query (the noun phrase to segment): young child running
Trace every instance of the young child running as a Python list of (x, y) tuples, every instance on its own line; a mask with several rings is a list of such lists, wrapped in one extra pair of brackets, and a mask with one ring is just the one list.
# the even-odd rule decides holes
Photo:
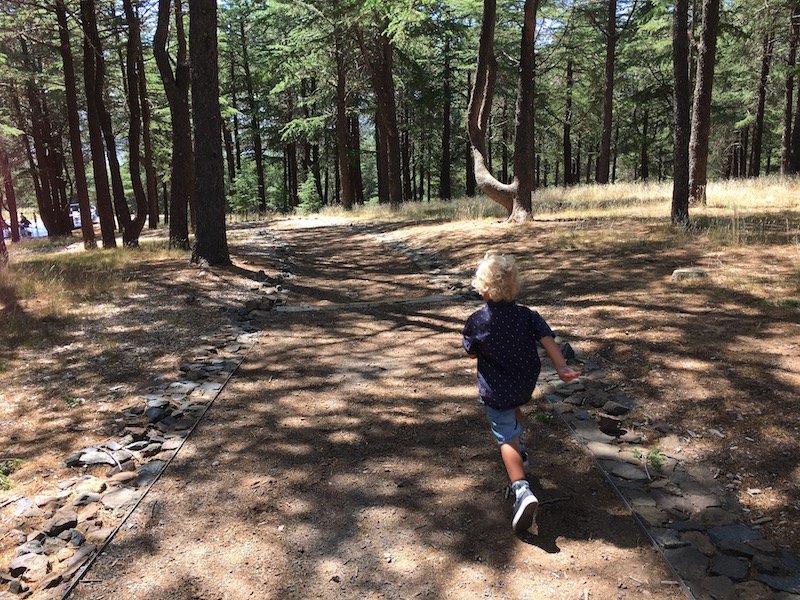
[(557, 371), (559, 378), (566, 382), (578, 377), (580, 373), (568, 367), (549, 326), (537, 312), (515, 303), (519, 288), (519, 276), (514, 258), (489, 251), (478, 267), (472, 284), (487, 303), (469, 317), (463, 330), (463, 348), (469, 356), (477, 358), (477, 379), (480, 398), (492, 431), (499, 445), (501, 456), (509, 477), (515, 498), (512, 527), (515, 532), (527, 531), (534, 522), (539, 503), (525, 478), (528, 456), (522, 439), (523, 431), (521, 406), (530, 401), (542, 366), (537, 351), (537, 341), (542, 345)]

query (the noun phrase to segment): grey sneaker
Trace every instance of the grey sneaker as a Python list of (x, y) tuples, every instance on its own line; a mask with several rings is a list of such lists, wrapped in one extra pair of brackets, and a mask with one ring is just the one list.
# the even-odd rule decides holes
[(524, 490), (515, 501), (512, 523), (512, 528), (518, 533), (526, 531), (533, 525), (538, 508), (538, 500), (526, 485)]

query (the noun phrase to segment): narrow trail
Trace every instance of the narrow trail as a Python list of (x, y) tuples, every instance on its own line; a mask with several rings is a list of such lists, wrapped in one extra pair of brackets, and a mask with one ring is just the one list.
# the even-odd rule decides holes
[(388, 303), (438, 295), (442, 290), (401, 253), (391, 253), (373, 237), (346, 225), (301, 226), (283, 221), (232, 252), (272, 276), (279, 257), (291, 307), (341, 306), (337, 309), (269, 313), (261, 323), (260, 339), (165, 473), (69, 597), (79, 599), (406, 598), (682, 598), (681, 589), (669, 583), (671, 575), (623, 505), (562, 425), (530, 423), (531, 481), (542, 502), (538, 535), (516, 538), (510, 530), (510, 508), (503, 497), (504, 473), (475, 397), (473, 364), (461, 357), (460, 333), (463, 320), (478, 305), (474, 302)]

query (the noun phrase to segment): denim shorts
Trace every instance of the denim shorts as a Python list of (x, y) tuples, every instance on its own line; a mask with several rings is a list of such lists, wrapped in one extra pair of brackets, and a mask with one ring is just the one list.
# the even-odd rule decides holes
[(511, 442), (514, 438), (520, 438), (524, 433), (522, 425), (518, 421), (516, 417), (517, 408), (506, 409), (502, 410), (493, 408), (484, 404), (485, 413), (490, 425), (492, 431), (498, 444), (503, 444)]

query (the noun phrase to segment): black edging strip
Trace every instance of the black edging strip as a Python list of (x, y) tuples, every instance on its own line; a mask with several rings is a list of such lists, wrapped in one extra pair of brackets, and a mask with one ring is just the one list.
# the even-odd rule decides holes
[(559, 411), (552, 411), (557, 413), (560, 420), (571, 433), (574, 439), (578, 441), (584, 451), (591, 459), (593, 464), (602, 474), (611, 487), (622, 501), (626, 508), (640, 528), (645, 534), (660, 557), (667, 566), (686, 595), (691, 600), (698, 600), (692, 591), (667, 558), (663, 550), (651, 534), (648, 528), (642, 519), (633, 508), (627, 498), (613, 480), (607, 470), (603, 468), (594, 454), (588, 447), (587, 443), (583, 439), (569, 423)]
[(163, 474), (176, 457), (207, 413), (214, 405), (216, 400), (222, 393), (228, 383), (245, 359), (251, 350), (256, 344), (256, 339), (241, 355), (241, 359), (230, 372), (220, 388), (201, 413), (171, 457), (167, 460), (157, 475), (141, 496), (128, 511), (111, 533), (99, 547), (95, 553), (81, 568), (78, 574), (61, 597), (61, 600), (66, 600), (79, 584), (88, 571), (111, 542), (122, 527), (128, 520)]

